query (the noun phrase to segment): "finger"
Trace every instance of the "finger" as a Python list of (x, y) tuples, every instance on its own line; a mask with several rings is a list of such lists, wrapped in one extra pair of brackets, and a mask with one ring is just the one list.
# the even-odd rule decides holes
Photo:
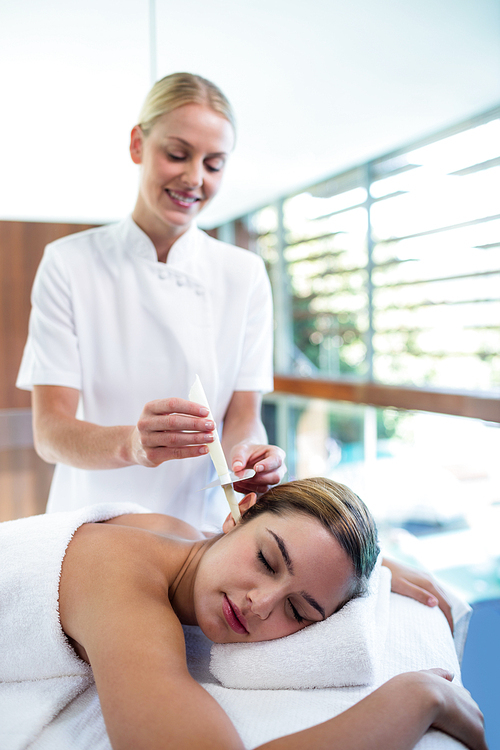
[(171, 431), (202, 432), (212, 432), (215, 428), (214, 421), (205, 419), (185, 416), (181, 414), (163, 414), (152, 417), (141, 416), (137, 424), (139, 431), (143, 433)]
[(150, 433), (141, 434), (141, 443), (146, 448), (179, 448), (187, 446), (193, 446), (210, 443), (214, 441), (214, 433), (188, 432), (180, 432), (162, 431)]
[(173, 413), (179, 413), (191, 415), (199, 417), (207, 417), (209, 413), (209, 409), (201, 404), (175, 397), (155, 400), (146, 404), (144, 411), (157, 415)]
[[(234, 471), (239, 471), (244, 468), (255, 468), (254, 464), (263, 459), (268, 455), (270, 446), (255, 445), (253, 444), (240, 443), (233, 448), (232, 455), (232, 466)], [(235, 469), (235, 464), (240, 468)]]
[(391, 587), (394, 592), (414, 599), (425, 605), (432, 607), (437, 605), (438, 601), (436, 597), (432, 595), (425, 589), (411, 582), (404, 578), (393, 578)]
[(248, 459), (249, 451), (248, 447), (244, 445), (238, 445), (234, 450), (231, 459), (231, 468), (233, 472), (238, 472), (250, 467)]
[(423, 672), (431, 673), (443, 678), (451, 682), (454, 678), (454, 674), (448, 670), (443, 668), (432, 668), (425, 670), (420, 670)]
[(264, 459), (260, 459), (256, 461), (253, 467), (257, 474), (264, 473), (268, 473), (273, 472), (280, 468), (282, 464), (282, 456), (272, 456), (268, 457)]
[(284, 465), (285, 455), (284, 451), (276, 446), (264, 446), (264, 450), (259, 453), (250, 456), (250, 461), (254, 461), (254, 468), (257, 473), (269, 472), (279, 470), (283, 468), (283, 474), (285, 469)]

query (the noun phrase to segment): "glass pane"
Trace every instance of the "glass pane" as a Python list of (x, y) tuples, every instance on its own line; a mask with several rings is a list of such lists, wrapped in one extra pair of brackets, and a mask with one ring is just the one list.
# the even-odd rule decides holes
[(306, 192), (284, 202), (285, 256), (292, 300), (293, 331), (296, 366), (299, 362), (302, 368), (306, 362), (310, 373), (322, 377), (365, 376), (368, 368), (366, 360), (367, 349), (366, 334), (368, 329), (367, 260), (367, 209), (360, 204), (366, 200), (366, 190), (363, 186), (353, 187), (351, 178), (349, 190), (327, 197), (319, 197)]
[(492, 121), (409, 152), (397, 160), (387, 160), (385, 175), (380, 163), (375, 173), (385, 176), (371, 184), (370, 194), (377, 199), (370, 210), (373, 235), (373, 321), (374, 377), (383, 382), (473, 390), (494, 390), (500, 386), (500, 119)]

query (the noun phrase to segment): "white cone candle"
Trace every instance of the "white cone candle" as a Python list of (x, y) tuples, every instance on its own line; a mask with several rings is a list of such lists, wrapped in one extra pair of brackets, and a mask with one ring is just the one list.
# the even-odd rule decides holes
[[(210, 455), (220, 480), (230, 508), (232, 516), (235, 522), (239, 521), (241, 517), (238, 505), (236, 494), (231, 483), (228, 466), (217, 431), (217, 427), (215, 424), (214, 437), (214, 441), (207, 444)], [(189, 392), (189, 400), (204, 406), (209, 410), (208, 418), (215, 422), (202, 385), (198, 375)]]

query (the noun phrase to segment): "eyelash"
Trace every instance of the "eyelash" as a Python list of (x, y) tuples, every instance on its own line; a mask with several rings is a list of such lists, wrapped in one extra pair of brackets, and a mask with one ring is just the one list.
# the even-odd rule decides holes
[(300, 615), (296, 609), (293, 605), (290, 599), (288, 601), (290, 605), (293, 615), (295, 619), (299, 624), (303, 622), (304, 618), (300, 616)]
[(275, 570), (271, 567), (261, 551), (259, 549), (258, 555), (257, 555), (259, 560), (270, 573), (275, 574)]
[[(260, 549), (257, 556), (260, 561), (269, 573), (275, 574), (275, 571), (270, 565)], [(292, 603), (290, 599), (287, 600), (291, 608), (292, 613), (295, 620), (300, 624), (304, 621), (304, 618), (300, 616), (300, 615)]]
[[(186, 156), (180, 156), (172, 154), (169, 153), (168, 156), (171, 161), (178, 162), (185, 160)], [(222, 167), (214, 167), (208, 164), (205, 164), (205, 168), (210, 172), (213, 173), (221, 171)]]

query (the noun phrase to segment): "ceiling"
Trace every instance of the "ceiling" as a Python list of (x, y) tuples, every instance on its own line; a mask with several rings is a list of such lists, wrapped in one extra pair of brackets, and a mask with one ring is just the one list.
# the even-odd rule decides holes
[(181, 4), (166, 0), (16, 0), (0, 7), (0, 99), (3, 152), (0, 185), (0, 219), (100, 222), (118, 219), (133, 209), (138, 175), (128, 155), (128, 136), (152, 79), (181, 69), (199, 73), (218, 84), (233, 103), (238, 121), (238, 145), (230, 160), (220, 194), (202, 216), (201, 226), (214, 226), (363, 161), (405, 145), (500, 104), (500, 5), (497, 0), (292, 0), (184, 0)]

